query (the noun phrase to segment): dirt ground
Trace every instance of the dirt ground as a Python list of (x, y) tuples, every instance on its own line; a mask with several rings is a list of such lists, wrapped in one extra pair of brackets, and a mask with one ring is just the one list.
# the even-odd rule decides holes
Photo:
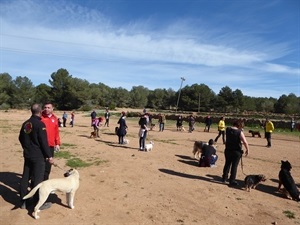
[[(232, 188), (220, 182), (224, 163), (224, 145), (219, 143), (218, 150), (219, 159), (215, 168), (200, 168), (192, 156), (192, 148), (195, 140), (202, 140), (207, 141), (217, 135), (216, 129), (212, 129), (210, 133), (203, 133), (203, 124), (196, 124), (196, 130), (192, 133), (176, 131), (174, 123), (167, 121), (165, 132), (150, 131), (147, 142), (154, 141), (154, 149), (150, 152), (138, 152), (138, 118), (127, 118), (127, 123), (129, 127), (127, 137), (131, 142), (127, 145), (118, 145), (114, 130), (118, 117), (111, 117), (110, 127), (101, 128), (101, 137), (96, 139), (89, 138), (91, 130), (89, 113), (76, 112), (74, 127), (60, 128), (61, 140), (63, 144), (61, 151), (66, 151), (87, 162), (104, 161), (102, 163), (79, 169), (80, 175), (80, 186), (75, 197), (75, 209), (69, 209), (66, 205), (65, 195), (59, 192), (51, 196), (52, 207), (39, 213), (41, 219), (35, 220), (32, 216), (32, 210), (20, 209), (18, 191), (23, 165), (22, 149), (18, 141), (19, 130), (22, 122), (31, 116), (29, 111), (12, 111), (6, 112), (0, 111), (0, 141), (1, 145), (0, 170), (0, 224), (7, 225), (28, 224), (113, 225), (176, 224), (181, 225), (198, 224), (209, 225), (243, 224), (247, 225), (262, 224), (300, 224), (300, 203), (287, 199), (282, 194), (277, 192), (279, 168), (281, 160), (289, 160), (293, 166), (292, 174), (299, 188), (300, 186), (300, 143), (298, 137), (286, 136), (277, 133), (273, 134), (272, 148), (266, 148), (266, 140), (262, 138), (251, 138), (248, 132), (245, 133), (250, 146), (250, 155), (243, 158), (244, 174), (263, 174), (269, 179), (250, 192), (243, 191), (243, 181), (245, 177), (240, 165), (238, 169), (238, 179), (240, 186), (236, 188)], [(54, 167), (51, 174), (51, 178), (63, 177), (63, 172), (59, 167)], [(66, 165), (66, 159), (55, 159), (56, 163), (65, 170), (69, 169)], [(287, 214), (295, 216), (289, 219)], [(55, 113), (61, 117), (62, 112)]]

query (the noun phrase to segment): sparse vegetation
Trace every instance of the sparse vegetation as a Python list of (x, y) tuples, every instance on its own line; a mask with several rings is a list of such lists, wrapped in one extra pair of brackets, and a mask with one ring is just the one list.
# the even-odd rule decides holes
[(291, 219), (295, 219), (295, 213), (288, 210), (284, 210), (286, 211), (283, 211), (283, 214), (287, 217)]

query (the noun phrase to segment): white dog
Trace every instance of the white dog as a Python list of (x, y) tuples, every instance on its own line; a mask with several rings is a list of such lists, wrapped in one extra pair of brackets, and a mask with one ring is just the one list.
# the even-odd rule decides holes
[(154, 143), (153, 143), (151, 140), (149, 144), (145, 144), (145, 151), (147, 151), (147, 152), (152, 150), (153, 148)]
[(50, 193), (54, 191), (61, 191), (66, 193), (67, 201), (68, 206), (72, 209), (74, 208), (74, 199), (75, 193), (79, 186), (79, 175), (78, 171), (74, 169), (70, 169), (64, 174), (65, 178), (50, 179), (42, 182), (32, 189), (23, 199), (24, 200), (29, 198), (33, 196), (37, 191), (39, 188), (39, 200), (37, 204), (34, 209), (34, 216), (35, 220), (40, 218), (37, 213), (41, 211), (38, 209), (42, 206), (47, 199)]
[(123, 142), (125, 144), (129, 144), (130, 143), (129, 139), (124, 139)]

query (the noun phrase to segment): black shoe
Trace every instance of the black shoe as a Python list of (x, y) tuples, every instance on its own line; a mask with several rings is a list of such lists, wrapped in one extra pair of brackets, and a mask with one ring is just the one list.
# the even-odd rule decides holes
[(227, 179), (226, 177), (222, 176), (222, 180), (220, 180), (224, 183), (226, 183)]
[(229, 185), (232, 186), (238, 186), (238, 182), (234, 181), (230, 181)]
[(38, 209), (43, 210), (50, 208), (52, 204), (51, 202), (46, 202)]

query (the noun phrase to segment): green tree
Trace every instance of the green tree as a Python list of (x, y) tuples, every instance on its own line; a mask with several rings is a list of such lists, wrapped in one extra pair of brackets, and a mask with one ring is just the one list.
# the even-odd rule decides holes
[(12, 77), (7, 73), (0, 73), (0, 107), (3, 108), (9, 107), (13, 107), (12, 103), (12, 99), (15, 91), (15, 86), (13, 82)]
[(264, 97), (265, 98), (260, 97), (258, 98), (256, 98), (256, 111), (261, 112), (273, 112), (274, 110), (274, 104), (276, 103), (276, 99), (272, 98), (268, 98)]
[(30, 107), (30, 106), (33, 102), (34, 92), (35, 91), (34, 86), (30, 79), (29, 78), (25, 76), (25, 77), (18, 76), (13, 82), (14, 83), (15, 91), (13, 97), (12, 102), (15, 107), (21, 108)]
[(299, 103), (300, 105), (299, 99), (296, 95), (291, 93), (287, 96), (288, 95), (283, 95), (279, 97), (279, 98), (274, 105), (274, 109), (276, 113), (294, 114), (299, 112)]
[(219, 98), (217, 100), (218, 102), (219, 110), (222, 109), (226, 112), (230, 112), (234, 109), (233, 108), (234, 103), (233, 102), (234, 98), (233, 93), (231, 88), (227, 86), (224, 86), (220, 91), (218, 95)]
[(40, 103), (49, 102), (53, 102), (51, 91), (51, 87), (50, 86), (43, 83), (35, 87), (35, 93), (33, 98), (33, 102)]
[(149, 91), (148, 89), (142, 86), (135, 86), (131, 88), (130, 94), (131, 102), (130, 107), (137, 108), (142, 108), (147, 106), (148, 97)]
[(244, 97), (242, 91), (238, 89), (236, 89), (236, 90), (232, 92), (232, 97), (233, 97), (232, 101), (233, 107), (235, 110), (235, 112), (239, 112), (243, 107), (244, 103)]
[(73, 109), (72, 107), (72, 103), (74, 96), (73, 97), (72, 86), (72, 77), (66, 69), (60, 69), (56, 72), (51, 74), (51, 79), (49, 79), (49, 82), (51, 86), (51, 89), (52, 97), (57, 108), (63, 110), (68, 110)]
[(109, 105), (107, 105), (111, 108), (114, 108), (114, 106), (121, 107), (119, 108), (128, 107), (130, 104), (130, 95), (128, 91), (124, 88), (118, 87), (120, 88), (113, 88), (112, 91), (112, 96), (114, 100), (111, 100)]
[(244, 101), (244, 105), (243, 109), (247, 111), (255, 111), (256, 109), (255, 103), (256, 99), (254, 97), (244, 96), (243, 101)]
[(169, 105), (168, 101), (169, 95), (168, 90), (164, 89), (160, 89), (158, 88), (153, 91), (149, 91), (148, 102), (147, 108), (161, 109), (165, 109), (170, 106)]

